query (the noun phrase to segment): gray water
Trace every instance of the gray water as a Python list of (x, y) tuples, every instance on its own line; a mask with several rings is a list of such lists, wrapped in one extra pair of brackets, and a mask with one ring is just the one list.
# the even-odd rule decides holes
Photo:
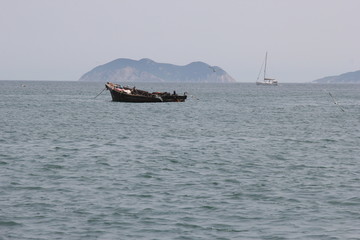
[[(126, 103), (112, 102), (108, 91), (93, 99), (104, 87), (104, 83), (0, 81), (0, 239), (256, 239), (360, 239), (360, 85), (283, 84), (278, 87), (265, 87), (252, 84), (163, 84), (136, 84), (137, 88), (153, 91), (167, 91), (188, 92), (189, 98), (185, 103)], [(333, 94), (345, 112), (335, 105), (328, 92)]]

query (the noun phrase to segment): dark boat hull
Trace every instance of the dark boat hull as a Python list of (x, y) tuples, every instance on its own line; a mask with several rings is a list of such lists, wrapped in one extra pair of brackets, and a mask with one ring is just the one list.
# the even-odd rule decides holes
[(139, 103), (152, 102), (183, 102), (186, 100), (187, 96), (185, 95), (181, 96), (176, 94), (161, 93), (155, 94), (148, 93), (144, 94), (145, 91), (137, 90), (137, 92), (142, 92), (142, 94), (129, 94), (125, 92), (119, 90), (113, 87), (115, 85), (109, 84), (105, 84), (106, 88), (110, 91), (112, 98), (113, 101), (120, 102), (135, 102)]
[(138, 103), (145, 102), (161, 102), (161, 100), (157, 98), (153, 97), (140, 96), (136, 96), (124, 93), (120, 93), (114, 90), (109, 89), (112, 97), (112, 100), (118, 102), (140, 102)]

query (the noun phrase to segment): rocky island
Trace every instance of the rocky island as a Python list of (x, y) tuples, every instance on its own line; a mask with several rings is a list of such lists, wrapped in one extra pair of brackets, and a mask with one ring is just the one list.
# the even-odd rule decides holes
[(233, 78), (222, 69), (216, 66), (211, 66), (203, 62), (193, 62), (185, 66), (181, 66), (165, 63), (158, 63), (150, 59), (145, 58), (138, 61), (124, 58), (120, 58), (103, 65), (98, 66), (83, 75), (78, 81), (105, 82), (202, 82), (225, 83), (236, 82), (234, 78)]
[(360, 70), (358, 71), (350, 72), (335, 76), (330, 76), (319, 79), (312, 81), (315, 83), (356, 83), (360, 84)]

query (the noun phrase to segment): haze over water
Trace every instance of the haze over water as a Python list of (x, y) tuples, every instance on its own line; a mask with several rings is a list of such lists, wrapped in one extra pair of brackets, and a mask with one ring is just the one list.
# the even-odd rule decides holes
[[(152, 103), (140, 104), (112, 102), (108, 91), (93, 99), (104, 87), (103, 83), (11, 81), (0, 81), (0, 239), (246, 239), (359, 239), (360, 233), (360, 170), (359, 85), (282, 84), (278, 87), (263, 87), (252, 84), (163, 84), (136, 83), (137, 88), (153, 91), (188, 92), (189, 98), (185, 103)], [(328, 92), (333, 94), (345, 112), (335, 105)]]

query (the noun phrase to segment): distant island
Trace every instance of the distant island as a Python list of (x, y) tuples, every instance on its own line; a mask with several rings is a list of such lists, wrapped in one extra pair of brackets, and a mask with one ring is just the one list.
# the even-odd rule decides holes
[(120, 58), (103, 65), (98, 66), (83, 75), (78, 81), (103, 82), (182, 82), (202, 82), (225, 83), (237, 82), (233, 78), (222, 69), (216, 66), (211, 66), (203, 62), (193, 62), (185, 66), (181, 66), (165, 63), (158, 63), (150, 59), (145, 58), (138, 61), (124, 58)]
[(334, 76), (330, 76), (319, 79), (312, 81), (315, 83), (356, 83), (360, 84), (360, 70), (358, 71), (345, 73), (340, 75)]

